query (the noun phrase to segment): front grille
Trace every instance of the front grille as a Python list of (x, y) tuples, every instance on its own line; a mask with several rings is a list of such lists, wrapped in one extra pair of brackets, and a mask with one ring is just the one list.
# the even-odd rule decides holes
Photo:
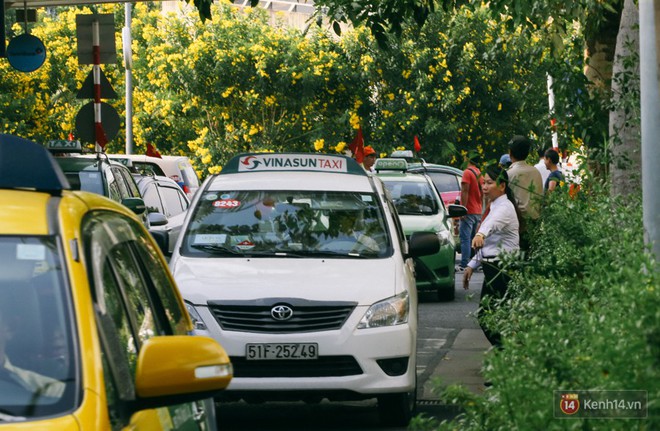
[[(265, 300), (259, 300), (260, 304), (236, 302), (230, 302), (208, 301), (210, 310), (223, 330), (230, 331), (269, 333), (287, 333), (325, 331), (340, 329), (355, 307), (356, 303), (330, 303), (293, 299), (274, 299), (264, 304)], [(293, 315), (287, 320), (275, 320), (270, 313), (275, 305), (287, 305), (293, 309)]]
[(235, 378), (241, 378), (255, 377), (260, 378), (273, 377), (334, 377), (355, 375), (359, 375), (363, 373), (361, 368), (353, 356), (322, 356), (314, 360), (247, 360), (243, 357), (230, 357), (233, 368)]

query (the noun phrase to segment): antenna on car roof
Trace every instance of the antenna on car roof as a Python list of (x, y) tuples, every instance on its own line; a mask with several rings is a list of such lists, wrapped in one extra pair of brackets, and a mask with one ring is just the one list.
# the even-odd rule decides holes
[(55, 195), (61, 195), (62, 190), (71, 188), (68, 181), (61, 169), (47, 149), (41, 145), (31, 141), (14, 135), (0, 134), (0, 189), (32, 189), (49, 193)]

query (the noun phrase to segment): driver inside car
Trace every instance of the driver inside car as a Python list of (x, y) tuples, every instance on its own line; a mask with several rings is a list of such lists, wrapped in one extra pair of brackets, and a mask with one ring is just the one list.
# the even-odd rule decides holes
[(9, 303), (3, 300), (0, 304), (0, 381), (5, 381), (17, 385), (30, 392), (42, 396), (57, 398), (61, 397), (65, 389), (65, 384), (59, 380), (48, 377), (35, 372), (20, 368), (12, 364), (5, 351), (7, 344), (11, 339), (13, 334), (7, 319), (8, 314), (7, 310)]

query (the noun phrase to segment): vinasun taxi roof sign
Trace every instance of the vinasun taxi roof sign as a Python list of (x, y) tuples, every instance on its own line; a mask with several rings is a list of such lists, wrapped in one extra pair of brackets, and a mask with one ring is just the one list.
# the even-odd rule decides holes
[(340, 155), (315, 154), (309, 153), (252, 153), (248, 154), (243, 154), (233, 157), (222, 169), (221, 174), (278, 171), (282, 172), (289, 171), (300, 171), (338, 173), (360, 175), (367, 175), (366, 171), (353, 159), (349, 157)]

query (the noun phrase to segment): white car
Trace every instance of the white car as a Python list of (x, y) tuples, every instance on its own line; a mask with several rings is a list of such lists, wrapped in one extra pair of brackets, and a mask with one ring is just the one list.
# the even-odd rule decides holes
[[(133, 174), (146, 207), (147, 215), (150, 225), (150, 232), (164, 232), (167, 237), (167, 244), (160, 244), (163, 252), (167, 255), (171, 255), (172, 251), (180, 233), (190, 202), (187, 196), (175, 181), (167, 177), (161, 176), (144, 176), (137, 174)], [(161, 239), (156, 235), (157, 240)]]
[(108, 158), (116, 160), (126, 165), (130, 165), (143, 175), (155, 175), (166, 176), (172, 179), (179, 185), (190, 199), (199, 187), (199, 179), (188, 157), (184, 156), (170, 156), (152, 157), (144, 155), (130, 154), (132, 155), (120, 154), (108, 154)]
[(396, 211), (380, 179), (364, 171), (353, 159), (343, 156), (289, 153), (278, 154), (262, 153), (237, 156), (224, 165), (222, 173), (208, 178), (196, 195), (169, 265), (199, 333), (221, 340), (234, 366), (234, 377), (226, 394), (228, 398), (260, 401), (272, 399), (335, 400), (377, 398), (382, 420), (389, 424), (406, 425), (414, 411), (416, 386), (417, 295), (412, 257), (436, 253), (440, 245), (436, 234), (428, 232), (413, 233), (407, 242)]

